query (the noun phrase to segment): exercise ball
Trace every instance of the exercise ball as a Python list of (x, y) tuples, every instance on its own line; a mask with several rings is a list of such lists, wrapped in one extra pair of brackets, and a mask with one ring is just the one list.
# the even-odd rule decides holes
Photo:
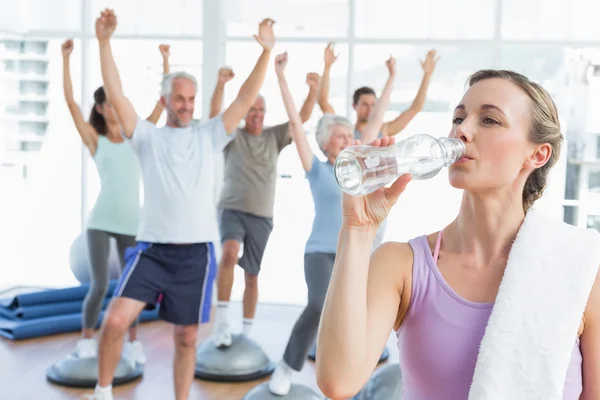
[(323, 400), (322, 396), (316, 393), (311, 389), (304, 385), (292, 384), (291, 388), (288, 394), (283, 396), (272, 394), (268, 388), (269, 382), (265, 382), (255, 387), (242, 398), (242, 400)]
[[(73, 274), (80, 283), (88, 283), (90, 280), (90, 261), (87, 238), (87, 232), (85, 231), (76, 237), (71, 246), (69, 253), (70, 267)], [(109, 279), (111, 280), (118, 279), (121, 273), (121, 267), (117, 249), (116, 240), (110, 237), (109, 246), (109, 256), (108, 260), (109, 270)]]
[(402, 376), (399, 364), (389, 364), (377, 369), (373, 374), (367, 383), (356, 396), (352, 397), (352, 400), (401, 400)]
[[(92, 388), (96, 386), (98, 374), (98, 361), (97, 357), (87, 358), (81, 358), (74, 352), (67, 355), (47, 369), (46, 374), (47, 380), (55, 384), (69, 387)], [(132, 361), (127, 355), (123, 354), (116, 368), (112, 385), (117, 386), (125, 384), (139, 379), (143, 376), (144, 366)]]
[(205, 341), (198, 348), (196, 354), (196, 362), (195, 377), (203, 380), (223, 382), (239, 382), (256, 380), (266, 376), (272, 373), (275, 367), (274, 363), (267, 356), (258, 343), (246, 336), (241, 334), (234, 334), (232, 337), (232, 345), (225, 349), (217, 348), (214, 343), (210, 338)]

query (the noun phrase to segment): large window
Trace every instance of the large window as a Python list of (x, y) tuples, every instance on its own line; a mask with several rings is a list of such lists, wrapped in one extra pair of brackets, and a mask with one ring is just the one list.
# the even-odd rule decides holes
[(163, 35), (168, 36), (201, 36), (203, 27), (202, 14), (203, 0), (169, 0), (168, 5), (162, 0), (88, 0), (91, 4), (91, 12), (90, 19), (87, 25), (89, 32), (94, 32), (95, 22), (101, 11), (106, 8), (113, 9), (118, 17), (117, 35), (150, 35), (154, 37)]
[[(569, 56), (568, 48), (560, 46), (551, 46), (547, 45), (543, 46), (519, 45), (503, 45), (501, 54), (502, 64), (502, 68), (510, 69), (523, 74), (530, 78), (546, 86), (551, 89), (554, 84), (558, 85), (564, 82), (569, 86), (573, 83), (564, 81), (568, 79), (565, 68), (569, 66), (568, 60)], [(560, 82), (558, 74), (562, 68), (563, 72), (563, 82)]]
[[(81, 168), (80, 159), (80, 141), (63, 97), (62, 80), (63, 67), (61, 51), (62, 40), (36, 37), (1, 36), (0, 41), (0, 68), (4, 67), (6, 71), (0, 71), (0, 87), (4, 88), (0, 109), (0, 123), (3, 129), (0, 138), (0, 184), (3, 194), (0, 199), (0, 242), (4, 243), (0, 257), (0, 264), (6, 267), (2, 271), (1, 281), (23, 284), (59, 285), (70, 279), (68, 256), (71, 242), (80, 231)], [(81, 58), (73, 54), (71, 62), (75, 98), (79, 102), (81, 90)], [(75, 40), (75, 49), (79, 48), (80, 42)]]
[(506, 39), (523, 40), (563, 40), (586, 41), (598, 41), (600, 37), (600, 27), (597, 22), (597, 16), (600, 11), (600, 4), (595, 0), (502, 0), (502, 37)]
[(409, 0), (356, 0), (355, 19), (356, 17), (355, 31), (357, 37), (376, 38), (411, 39), (491, 39), (494, 34), (494, 0), (425, 0), (417, 2)]
[(349, 10), (348, 0), (287, 0), (283, 1), (263, 0), (223, 0), (225, 7), (224, 13), (227, 23), (227, 35), (232, 36), (250, 36), (256, 32), (258, 22), (267, 17), (274, 19), (276, 23), (276, 32), (279, 37), (305, 38), (314, 37), (342, 38), (348, 36)]
[(81, 25), (81, 12), (82, 0), (54, 0), (50, 1), (42, 0), (20, 0), (18, 1), (5, 1), (1, 2), (2, 8), (0, 15), (0, 31), (4, 30), (17, 33), (24, 33), (34, 31), (48, 31), (57, 32), (74, 31), (80, 29)]

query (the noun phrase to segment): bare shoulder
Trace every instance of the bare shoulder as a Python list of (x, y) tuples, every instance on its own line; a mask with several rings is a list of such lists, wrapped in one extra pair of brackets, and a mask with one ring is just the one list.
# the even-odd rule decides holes
[(373, 253), (371, 257), (369, 276), (369, 281), (383, 283), (393, 286), (398, 292), (400, 299), (400, 303), (395, 324), (394, 325), (394, 330), (398, 329), (405, 317), (410, 303), (412, 283), (413, 250), (409, 243), (403, 242), (386, 242), (377, 248)]
[(406, 264), (405, 258), (410, 258), (410, 264), (412, 264), (413, 253), (410, 244), (406, 242), (385, 242), (378, 247), (373, 253), (371, 257), (371, 269), (376, 266), (385, 267), (390, 267), (392, 263), (395, 269), (401, 269), (401, 265)]

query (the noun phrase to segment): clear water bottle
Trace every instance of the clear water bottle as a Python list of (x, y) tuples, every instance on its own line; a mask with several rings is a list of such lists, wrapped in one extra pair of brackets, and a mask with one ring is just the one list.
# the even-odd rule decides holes
[(413, 179), (428, 179), (437, 175), (442, 168), (449, 166), (459, 160), (464, 156), (466, 149), (463, 141), (455, 138), (435, 138), (429, 135), (422, 134), (413, 136), (386, 147), (375, 147), (367, 145), (353, 146), (345, 149), (337, 156), (334, 167), (335, 176), (338, 184), (343, 191), (351, 195), (366, 195), (394, 181), (403, 174), (409, 173), (413, 175)]

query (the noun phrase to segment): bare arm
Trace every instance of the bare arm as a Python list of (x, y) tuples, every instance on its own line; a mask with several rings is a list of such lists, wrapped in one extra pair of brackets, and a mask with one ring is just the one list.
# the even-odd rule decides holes
[[(169, 62), (170, 50), (170, 45), (161, 44), (159, 47), (163, 60), (163, 76), (169, 75), (170, 70)], [(164, 110), (164, 105), (160, 99), (155, 106), (155, 107), (150, 115), (147, 119), (150, 123), (156, 124), (160, 118), (161, 115)]]
[(66, 102), (78, 132), (84, 145), (88, 148), (92, 156), (95, 154), (98, 138), (96, 130), (86, 121), (79, 106), (74, 99), (70, 69), (70, 55), (73, 49), (73, 40), (68, 40), (62, 45), (63, 65), (63, 90)]
[(308, 172), (312, 169), (312, 164), (314, 155), (309, 145), (308, 140), (302, 128), (302, 121), (300, 116), (296, 109), (285, 77), (284, 70), (287, 63), (287, 53), (284, 53), (277, 56), (275, 60), (275, 66), (283, 101), (289, 120), (289, 129), (292, 139), (295, 141), (297, 150), (304, 170)]
[(581, 348), (583, 359), (582, 374), (583, 372), (583, 391), (580, 400), (593, 400), (600, 398), (600, 301), (600, 277), (597, 276), (589, 298), (585, 312), (584, 323), (584, 329), (581, 338)]
[(240, 121), (249, 110), (256, 100), (259, 91), (263, 83), (271, 52), (275, 42), (272, 26), (274, 21), (270, 19), (264, 19), (259, 26), (259, 34), (254, 38), (263, 46), (263, 51), (258, 60), (255, 67), (240, 89), (238, 95), (231, 105), (226, 110), (223, 114), (223, 119), (226, 131), (229, 133), (234, 131)]
[(396, 322), (401, 301), (403, 283), (399, 271), (407, 269), (412, 263), (412, 253), (408, 244), (386, 243), (380, 246), (369, 259), (372, 243), (377, 230), (362, 230), (343, 226), (340, 233), (334, 268), (323, 311), (319, 332), (317, 350), (317, 379), (319, 386), (326, 396), (337, 399), (352, 397), (364, 386), (374, 371), (389, 336)]
[(116, 28), (117, 20), (115, 14), (110, 10), (105, 10), (96, 22), (96, 31), (99, 42), (101, 70), (105, 90), (112, 104), (116, 111), (122, 126), (124, 134), (128, 137), (131, 138), (139, 118), (135, 110), (129, 100), (123, 94), (120, 77), (114, 60), (110, 43), (110, 37)]
[(326, 48), (324, 54), (324, 69), (318, 93), (318, 103), (321, 109), (324, 114), (335, 114), (335, 110), (329, 102), (328, 100), (329, 96), (330, 74), (330, 70), (332, 65), (337, 59), (338, 55), (334, 55), (334, 43), (330, 42)]
[(420, 87), (415, 98), (410, 107), (393, 120), (385, 123), (382, 132), (385, 135), (395, 135), (402, 131), (410, 122), (423, 108), (425, 103), (430, 81), (438, 59), (434, 50), (429, 51), (425, 61), (421, 62), (424, 73)]
[(234, 73), (232, 69), (223, 67), (219, 69), (217, 83), (211, 99), (210, 107), (209, 118), (212, 118), (218, 115), (221, 111), (222, 99), (223, 99), (225, 84), (234, 77)]
[(314, 73), (308, 73), (307, 76), (306, 81), (309, 86), (309, 92), (299, 114), (302, 124), (309, 120), (311, 116), (314, 109), (315, 104), (316, 104), (320, 78), (319, 78), (318, 74), (313, 72)]
[(376, 139), (379, 135), (379, 133), (382, 129), (384, 115), (389, 105), (391, 93), (393, 88), (394, 81), (396, 74), (396, 60), (392, 57), (385, 62), (389, 72), (389, 77), (385, 85), (381, 96), (378, 100), (361, 135), (361, 142), (368, 143)]
[[(398, 319), (408, 271), (412, 269), (412, 251), (408, 244), (387, 243), (382, 245), (370, 256), (372, 245), (378, 228), (410, 181), (411, 176), (404, 174), (388, 188), (382, 188), (366, 196), (351, 196), (346, 193), (342, 194), (342, 208), (343, 222), (340, 230), (334, 266), (321, 318), (318, 335), (316, 365), (317, 384), (327, 397), (337, 399), (353, 397), (364, 385), (374, 370), (393, 327)], [(376, 147), (394, 145), (394, 139), (385, 137), (369, 144)]]

